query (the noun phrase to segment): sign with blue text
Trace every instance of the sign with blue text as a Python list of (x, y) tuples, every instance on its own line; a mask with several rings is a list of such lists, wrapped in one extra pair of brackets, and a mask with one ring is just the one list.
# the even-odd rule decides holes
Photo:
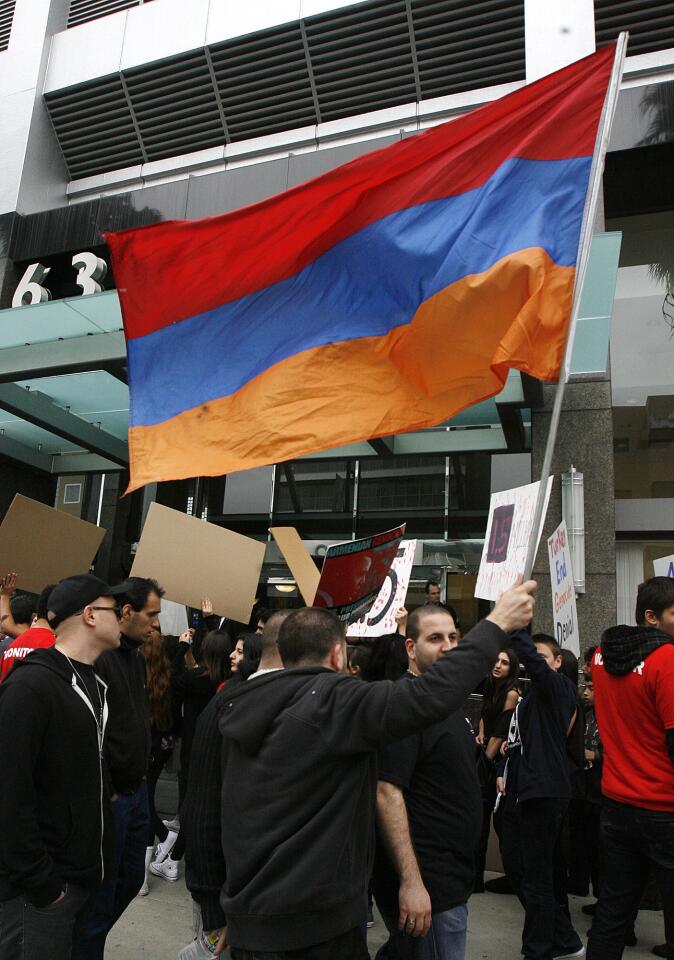
[(569, 649), (576, 657), (580, 657), (580, 646), (575, 591), (571, 563), (571, 556), (566, 525), (563, 520), (547, 541), (550, 570), (555, 640), (562, 649)]

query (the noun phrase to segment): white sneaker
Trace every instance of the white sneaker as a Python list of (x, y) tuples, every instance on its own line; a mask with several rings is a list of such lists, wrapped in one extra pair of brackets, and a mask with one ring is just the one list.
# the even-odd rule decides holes
[(581, 958), (585, 956), (585, 947), (581, 945), (577, 950), (565, 953), (553, 953), (553, 960), (576, 960), (576, 958)]
[(178, 833), (174, 831), (170, 830), (165, 840), (157, 844), (155, 851), (154, 862), (161, 863), (169, 856), (178, 837)]
[(173, 820), (162, 820), (163, 823), (169, 831), (179, 832), (180, 826), (180, 821), (177, 813)]
[(137, 895), (138, 896), (147, 896), (149, 893), (148, 877), (149, 867), (154, 855), (154, 846), (149, 846), (146, 848), (145, 859), (145, 870), (144, 881)]
[(156, 876), (162, 877), (171, 882), (177, 881), (179, 877), (179, 862), (173, 860), (168, 856), (163, 861), (159, 862), (155, 860), (151, 863), (149, 868), (151, 873)]

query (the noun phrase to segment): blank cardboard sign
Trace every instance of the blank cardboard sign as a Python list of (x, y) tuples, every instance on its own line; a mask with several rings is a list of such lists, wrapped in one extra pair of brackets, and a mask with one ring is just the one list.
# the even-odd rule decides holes
[(207, 597), (212, 601), (214, 613), (246, 624), (249, 620), (257, 589), (266, 547), (263, 543), (156, 503), (151, 503), (131, 572), (132, 576), (153, 577), (163, 586), (168, 599), (200, 609), (202, 597)]
[(106, 531), (102, 528), (41, 503), (17, 494), (14, 498), (0, 526), (0, 563), (3, 573), (13, 571), (17, 572), (17, 585), (20, 589), (39, 594), (47, 584), (56, 582), (64, 577), (88, 572)]
[(271, 527), (270, 531), (296, 581), (303, 598), (307, 606), (313, 605), (320, 578), (320, 573), (311, 556), (304, 546), (297, 530), (293, 527)]

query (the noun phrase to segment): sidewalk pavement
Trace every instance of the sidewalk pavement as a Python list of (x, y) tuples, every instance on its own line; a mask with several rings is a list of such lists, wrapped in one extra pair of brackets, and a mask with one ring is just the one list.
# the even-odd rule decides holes
[[(160, 878), (150, 877), (150, 896), (135, 899), (108, 936), (105, 960), (175, 960), (178, 950), (193, 938), (191, 900), (182, 879), (173, 884)], [(469, 905), (469, 927), (467, 960), (520, 960), (522, 911), (515, 897), (485, 893), (472, 896)], [(651, 947), (664, 941), (662, 912), (641, 911), (637, 919), (636, 928), (638, 947), (625, 949), (624, 960), (652, 960)], [(580, 907), (591, 899), (571, 897), (571, 906), (574, 925), (585, 942), (591, 919), (582, 913)], [(383, 922), (379, 919), (368, 932), (368, 942), (372, 958), (386, 938)]]

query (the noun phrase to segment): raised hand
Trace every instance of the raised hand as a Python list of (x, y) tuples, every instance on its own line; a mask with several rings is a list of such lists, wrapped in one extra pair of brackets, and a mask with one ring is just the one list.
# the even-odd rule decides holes
[(5, 595), (10, 598), (13, 597), (16, 591), (16, 586), (17, 576), (16, 572), (8, 573), (0, 579), (0, 594)]

